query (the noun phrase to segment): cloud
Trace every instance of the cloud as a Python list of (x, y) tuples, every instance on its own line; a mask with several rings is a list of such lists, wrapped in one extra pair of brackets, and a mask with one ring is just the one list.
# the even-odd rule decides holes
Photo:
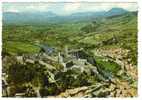
[(21, 12), (28, 11), (26, 12), (39, 11), (51, 11), (57, 14), (63, 15), (67, 15), (78, 12), (83, 12), (92, 11), (96, 12), (94, 11), (105, 11), (103, 10), (107, 11), (115, 7), (115, 8), (118, 7), (123, 8), (127, 10), (133, 11), (137, 10), (137, 3), (90, 3), (78, 2), (78, 0), (74, 0), (74, 1), (72, 4), (71, 2), (65, 3), (42, 3), (44, 2), (36, 3), (17, 3), (19, 2), (15, 3), (4, 3), (3, 6), (3, 11), (5, 12), (9, 11), (7, 12)]
[(45, 3), (22, 3), (16, 2), (18, 3), (7, 3), (3, 4), (3, 11), (6, 12), (15, 12), (13, 11), (18, 12), (19, 12), (30, 11), (28, 12), (35, 11), (47, 11), (49, 6), (49, 4)]
[(71, 13), (77, 10), (81, 7), (81, 3), (76, 1), (77, 2), (69, 3), (65, 3), (64, 6), (64, 11), (67, 13)]
[(47, 11), (49, 6), (49, 5), (45, 3), (46, 4), (40, 3), (34, 3), (32, 4), (28, 5), (30, 6), (26, 6), (26, 10), (28, 11), (28, 10), (32, 11), (30, 10), (41, 11)]
[(82, 4), (78, 3), (68, 3), (70, 4), (66, 4), (64, 8), (65, 11), (72, 11), (77, 10), (80, 6)]

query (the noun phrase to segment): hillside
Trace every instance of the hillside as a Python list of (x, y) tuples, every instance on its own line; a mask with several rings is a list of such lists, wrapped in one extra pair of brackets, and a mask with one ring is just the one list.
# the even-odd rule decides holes
[(44, 14), (40, 13), (36, 15), (37, 13), (26, 15), (27, 17), (21, 14), (14, 14), (8, 13), (3, 15), (3, 19), (2, 40), (3, 44), (2, 48), (3, 76), (3, 84), (7, 83), (8, 89), (3, 88), (4, 90), (3, 96), (16, 97), (20, 96), (21, 97), (136, 97), (137, 95), (137, 28), (137, 12), (130, 12), (120, 8), (114, 8), (106, 12), (105, 11), (93, 13), (91, 12), (73, 14), (69, 16), (58, 16), (50, 12)]

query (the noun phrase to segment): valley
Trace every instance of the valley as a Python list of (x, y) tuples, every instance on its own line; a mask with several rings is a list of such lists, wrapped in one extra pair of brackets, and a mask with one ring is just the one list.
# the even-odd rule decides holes
[[(58, 16), (52, 13), (52, 14), (48, 12), (48, 17), (46, 14), (38, 13), (39, 14), (37, 18), (35, 16), (31, 21), (31, 14), (26, 13), (27, 17), (24, 19), (22, 14), (4, 14), (3, 18), (2, 41), (2, 85), (2, 93), (3, 97), (46, 97), (50, 98), (55, 97), (55, 98), (60, 97), (66, 98), (71, 97), (83, 97), (87, 98), (100, 97), (137, 97), (137, 91), (138, 75), (137, 66), (137, 11), (133, 12), (128, 11), (120, 8), (114, 8), (106, 12), (94, 13), (90, 12), (73, 14), (69, 16)], [(33, 16), (37, 15), (35, 12)], [(14, 18), (18, 18), (17, 20)]]

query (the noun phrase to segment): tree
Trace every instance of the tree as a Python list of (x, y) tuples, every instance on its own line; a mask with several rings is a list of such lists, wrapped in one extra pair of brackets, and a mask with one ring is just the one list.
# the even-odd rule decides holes
[(86, 33), (88, 33), (96, 31), (96, 30), (99, 25), (96, 21), (93, 21), (93, 22), (81, 28), (80, 30)]

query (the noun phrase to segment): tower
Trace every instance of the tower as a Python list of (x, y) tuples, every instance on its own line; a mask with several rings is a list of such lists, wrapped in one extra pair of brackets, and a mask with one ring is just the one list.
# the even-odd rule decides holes
[(69, 46), (65, 45), (65, 50), (64, 51), (65, 53), (65, 57), (68, 57), (68, 47)]
[(63, 63), (63, 59), (59, 51), (58, 56), (58, 63)]

